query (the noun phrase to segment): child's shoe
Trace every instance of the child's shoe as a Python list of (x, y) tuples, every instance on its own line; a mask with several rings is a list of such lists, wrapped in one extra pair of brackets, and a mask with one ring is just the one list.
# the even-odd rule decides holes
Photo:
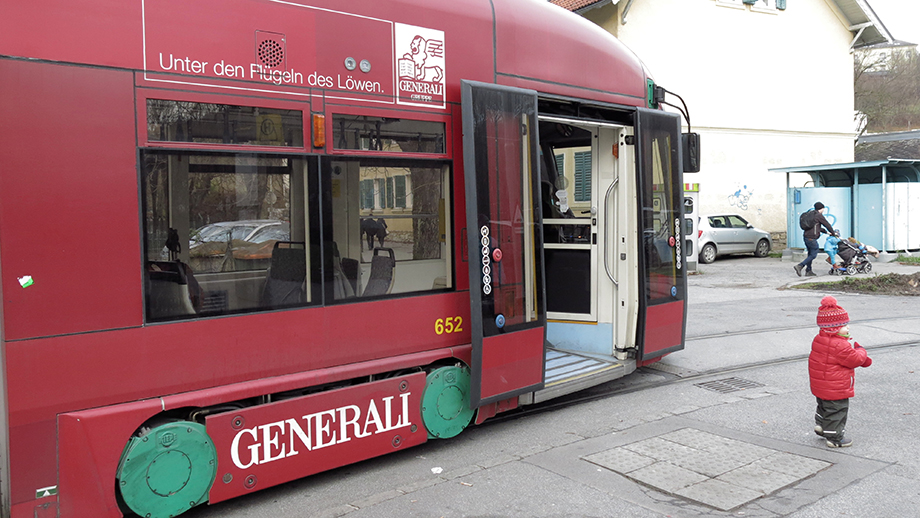
[(829, 439), (825, 441), (828, 448), (843, 448), (848, 447), (852, 445), (852, 440), (844, 437), (837, 440), (833, 440)]

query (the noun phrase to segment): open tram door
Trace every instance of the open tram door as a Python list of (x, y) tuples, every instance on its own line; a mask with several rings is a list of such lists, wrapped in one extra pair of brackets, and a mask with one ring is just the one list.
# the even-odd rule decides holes
[(687, 313), (686, 300), (686, 266), (681, 248), (684, 239), (682, 231), (682, 173), (680, 120), (678, 115), (657, 110), (639, 109), (636, 118), (636, 158), (638, 173), (640, 250), (639, 257), (639, 309), (636, 341), (638, 345), (637, 360), (640, 366), (650, 363), (665, 354), (683, 349)]
[(507, 399), (542, 388), (544, 379), (544, 343), (546, 323), (540, 204), (539, 176), (536, 172), (539, 142), (536, 128), (537, 96), (535, 91), (462, 80), (461, 88), (467, 223), (470, 277), (472, 362), (471, 369), (471, 408)]

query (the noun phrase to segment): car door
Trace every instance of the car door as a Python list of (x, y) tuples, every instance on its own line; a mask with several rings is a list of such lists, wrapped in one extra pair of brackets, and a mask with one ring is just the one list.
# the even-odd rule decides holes
[(735, 241), (734, 232), (729, 219), (725, 216), (720, 215), (718, 216), (712, 216), (708, 217), (711, 235), (720, 254), (733, 253), (738, 250)]
[(748, 222), (739, 216), (731, 215), (727, 217), (732, 227), (735, 250), (737, 252), (754, 252), (756, 247), (759, 236), (752, 226), (749, 225)]

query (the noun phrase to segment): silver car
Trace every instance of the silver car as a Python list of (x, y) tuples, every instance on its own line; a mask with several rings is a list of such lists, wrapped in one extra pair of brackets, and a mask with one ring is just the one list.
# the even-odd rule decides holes
[(717, 215), (704, 215), (700, 217), (699, 226), (699, 262), (708, 264), (713, 262), (717, 256), (738, 253), (752, 253), (757, 257), (766, 257), (773, 246), (770, 233), (754, 227), (738, 214), (719, 214)]

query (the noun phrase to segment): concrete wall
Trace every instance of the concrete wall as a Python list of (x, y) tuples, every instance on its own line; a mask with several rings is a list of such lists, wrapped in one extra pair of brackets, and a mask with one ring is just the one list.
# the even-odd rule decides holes
[[(699, 182), (702, 213), (729, 211), (738, 213), (762, 229), (778, 232), (786, 231), (785, 175), (767, 173), (768, 168), (853, 161), (855, 129), (854, 120), (853, 60), (849, 48), (853, 37), (843, 17), (829, 0), (792, 0), (785, 11), (762, 11), (739, 3), (731, 4), (722, 0), (633, 0), (624, 26), (617, 15), (627, 2), (622, 0), (617, 4), (586, 11), (585, 17), (606, 28), (638, 54), (658, 84), (682, 96), (689, 108), (694, 131), (701, 133), (702, 149), (701, 173), (686, 175), (685, 182)], [(671, 95), (668, 102), (680, 103)]]

